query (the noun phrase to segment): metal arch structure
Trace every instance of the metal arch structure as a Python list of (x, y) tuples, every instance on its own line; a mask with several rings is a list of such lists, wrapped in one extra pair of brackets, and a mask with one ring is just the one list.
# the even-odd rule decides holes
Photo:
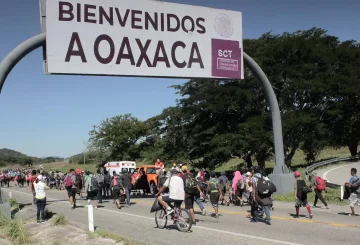
[[(258, 81), (263, 87), (271, 110), (272, 116), (273, 132), (275, 153), (276, 163), (272, 174), (269, 176), (277, 187), (279, 194), (287, 194), (293, 190), (293, 176), (285, 164), (284, 159), (284, 151), (282, 129), (282, 125), (280, 111), (277, 99), (271, 84), (266, 75), (261, 68), (249, 55), (244, 52), (243, 55), (245, 66), (249, 68)], [(0, 94), (6, 79), (12, 70), (21, 59), (34, 50), (41, 47), (45, 47), (46, 43), (46, 33), (44, 32), (25, 41), (10, 52), (0, 64)]]

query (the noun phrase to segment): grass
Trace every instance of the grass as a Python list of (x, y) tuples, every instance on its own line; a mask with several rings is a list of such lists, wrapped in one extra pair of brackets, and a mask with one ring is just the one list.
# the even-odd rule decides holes
[(2, 214), (0, 212), (0, 232), (2, 235), (10, 240), (19, 244), (28, 244), (30, 240), (30, 235), (27, 231), (24, 226), (24, 224), (21, 220), (17, 219), (12, 219), (8, 218)]
[(55, 226), (60, 226), (67, 225), (68, 223), (68, 222), (65, 216), (61, 215), (57, 215), (53, 217), (52, 220), (52, 225)]
[(9, 198), (8, 201), (9, 203), (11, 208), (15, 209), (19, 209), (20, 205), (19, 204), (15, 198)]
[(89, 238), (94, 238), (97, 236), (110, 239), (115, 241), (117, 242), (121, 242), (125, 245), (144, 245), (144, 243), (133, 240), (108, 231), (100, 229), (96, 229), (94, 233), (89, 233)]

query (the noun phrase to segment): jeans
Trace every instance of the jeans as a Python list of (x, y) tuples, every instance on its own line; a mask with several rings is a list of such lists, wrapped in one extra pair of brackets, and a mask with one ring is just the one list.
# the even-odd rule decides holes
[(129, 188), (125, 188), (126, 197), (127, 201), (127, 205), (131, 206), (130, 205), (131, 203), (130, 202), (130, 194), (131, 190)]
[(204, 210), (205, 209), (203, 204), (199, 196), (194, 196), (194, 200), (201, 210)]
[(45, 220), (45, 210), (46, 202), (46, 198), (42, 198), (44, 199), (36, 199), (37, 209), (37, 221), (44, 220)]
[(266, 220), (270, 221), (271, 219), (270, 210), (270, 206), (268, 205), (267, 205), (263, 206), (263, 207), (265, 211), (266, 216)]

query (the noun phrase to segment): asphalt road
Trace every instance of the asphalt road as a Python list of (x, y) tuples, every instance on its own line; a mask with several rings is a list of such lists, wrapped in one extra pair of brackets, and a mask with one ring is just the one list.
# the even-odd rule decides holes
[(327, 180), (329, 182), (336, 184), (342, 185), (346, 182), (348, 182), (351, 176), (350, 173), (351, 168), (357, 168), (358, 172), (358, 176), (360, 173), (360, 162), (356, 163), (352, 163), (348, 164), (349, 163), (333, 166), (316, 171), (317, 175), (322, 177), (322, 178)]
[[(245, 217), (250, 207), (220, 206), (221, 217), (217, 219), (210, 216), (211, 208), (208, 203), (205, 204), (208, 212), (206, 216), (197, 215), (198, 223), (189, 233), (181, 233), (172, 225), (163, 230), (156, 228), (154, 217), (149, 211), (154, 198), (140, 198), (136, 196), (131, 200), (134, 204), (130, 207), (125, 206), (120, 210), (115, 209), (112, 200), (106, 200), (102, 207), (94, 210), (94, 221), (97, 228), (105, 229), (124, 236), (131, 237), (149, 244), (163, 245), (174, 244), (212, 245), (227, 244), (249, 244), (253, 245), (270, 244), (286, 244), (290, 245), (305, 244), (324, 244), (328, 245), (349, 244), (357, 244), (360, 239), (360, 217), (349, 217), (342, 212), (348, 212), (348, 207), (333, 206), (330, 210), (318, 209), (313, 210), (314, 218), (310, 220), (304, 217), (296, 219), (291, 216), (294, 212), (293, 203), (275, 203), (275, 210), (272, 214), (272, 226), (261, 223), (252, 223)], [(87, 200), (78, 200), (78, 204), (83, 206), (74, 210), (70, 208), (65, 191), (50, 190), (47, 194), (48, 203), (47, 208), (54, 213), (65, 215), (71, 221), (76, 223), (80, 226), (87, 227)], [(28, 188), (11, 187), (2, 189), (5, 196), (10, 192), (20, 203), (31, 203), (32, 196)], [(301, 209), (302, 214), (306, 215), (306, 209)]]

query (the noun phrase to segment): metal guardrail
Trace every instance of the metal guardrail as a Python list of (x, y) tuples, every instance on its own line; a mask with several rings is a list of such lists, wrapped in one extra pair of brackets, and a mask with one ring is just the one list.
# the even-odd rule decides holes
[[(333, 158), (319, 161), (309, 166), (305, 169), (305, 173), (309, 180), (310, 180), (315, 176), (314, 171), (315, 170), (321, 167), (328, 165), (336, 164), (340, 162), (342, 162), (355, 161), (360, 159), (360, 156), (354, 156), (356, 157), (337, 158)], [(332, 188), (337, 188), (341, 186), (341, 185), (336, 184), (327, 182), (327, 187)]]

